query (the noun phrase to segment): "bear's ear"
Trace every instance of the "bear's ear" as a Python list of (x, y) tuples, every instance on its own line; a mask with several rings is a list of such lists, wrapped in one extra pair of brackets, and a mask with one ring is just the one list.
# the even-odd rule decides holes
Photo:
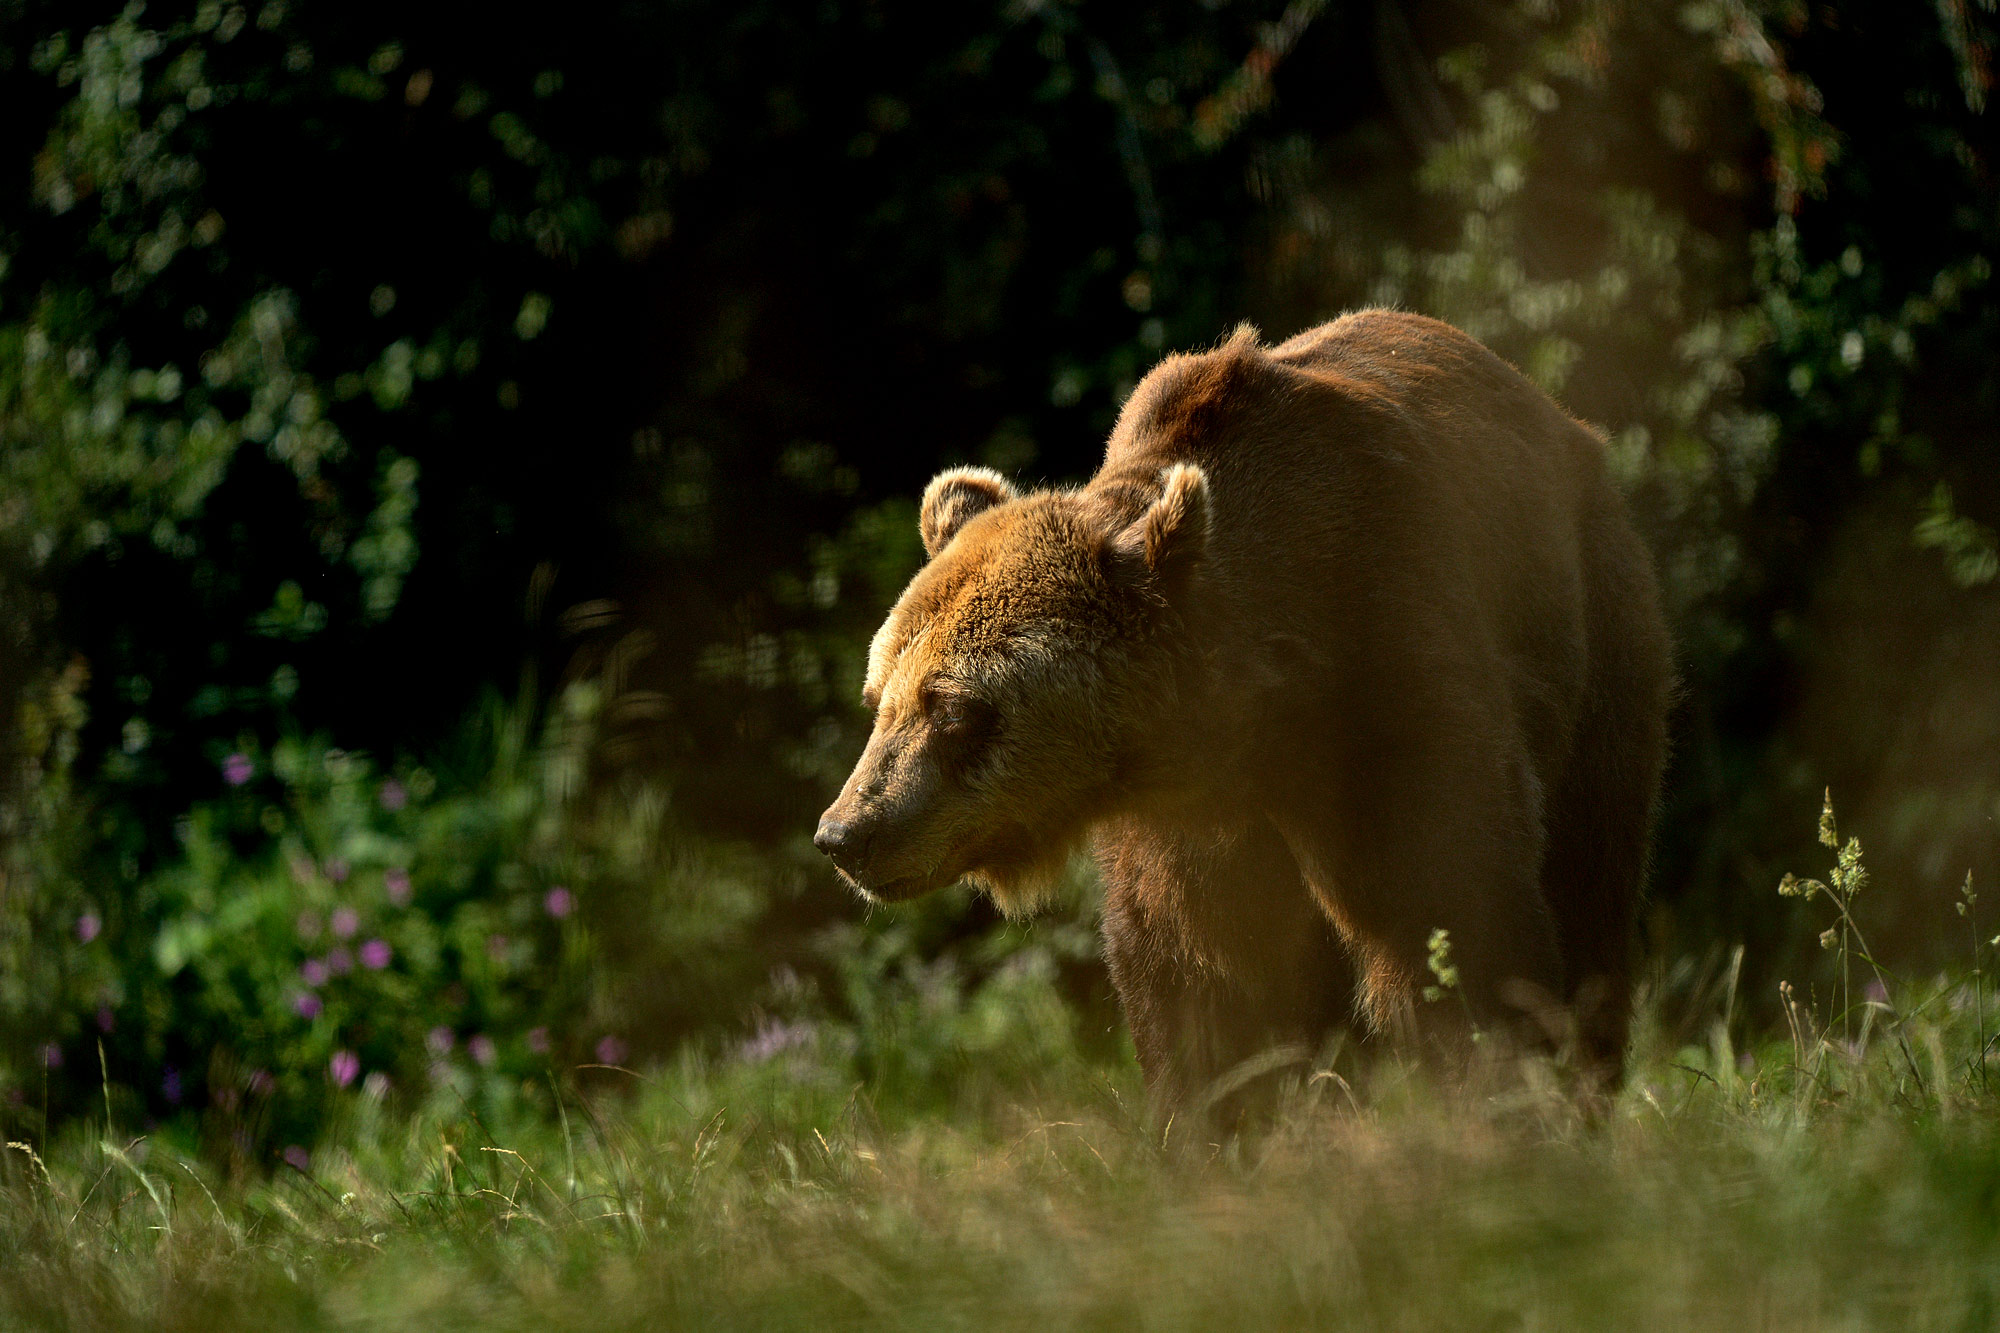
[(1142, 515), (1112, 539), (1112, 552), (1123, 564), (1142, 565), (1146, 572), (1169, 589), (1177, 589), (1204, 557), (1208, 543), (1210, 515), (1209, 486), (1205, 472), (1197, 465), (1179, 462), (1161, 471), (1161, 494)]
[(938, 474), (928, 485), (923, 495), (920, 512), (920, 530), (927, 557), (934, 558), (969, 519), (990, 508), (1017, 498), (1017, 492), (1001, 474), (989, 468), (963, 465)]

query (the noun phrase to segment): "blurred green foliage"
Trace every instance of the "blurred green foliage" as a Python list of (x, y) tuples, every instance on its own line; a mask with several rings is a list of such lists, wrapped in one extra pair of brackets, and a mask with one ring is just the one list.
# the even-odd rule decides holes
[(1276, 338), (1366, 300), (1410, 305), (1462, 323), (1603, 429), (1664, 571), (1686, 682), (1655, 883), (1651, 944), (1670, 954), (1746, 938), (1781, 964), (1767, 892), (1830, 780), (1906, 899), (1860, 906), (1874, 940), (1923, 960), (1963, 869), (1994, 870), (1996, 700), (2000, 368), (1990, 7), (1744, 0), (1466, 6), (1440, 0), (965, 8), (849, 3), (596, 7), (528, 27), (380, 3), (21, 4), (0, 11), (0, 145), (24, 189), (0, 196), (0, 689), (9, 780), (0, 801), (0, 1117), (10, 1127), (96, 1105), (106, 1071), (136, 1115), (191, 1117), (258, 1086), (262, 1119), (230, 1118), (256, 1159), (309, 1137), (340, 1084), (383, 1074), (399, 1095), (531, 1099), (536, 1069), (681, 1043), (833, 1033), (920, 1100), (1006, 1003), (1027, 1005), (1058, 1046), (1111, 1026), (1082, 882), (1054, 921), (1014, 931), (964, 895), (858, 922), (805, 843), (813, 816), (855, 753), (865, 637), (920, 557), (909, 498), (937, 466), (979, 460), (1036, 480), (1087, 476), (1119, 401), (1162, 350), (1207, 342), (1247, 315)]
[[(1073, 1008), (1036, 966), (1015, 967), (966, 994), (943, 986), (888, 938), (887, 968), (846, 952), (866, 1013), (856, 1023), (770, 1024), (732, 1048), (683, 1052), (621, 1087), (550, 1078), (545, 1114), (524, 1103), (474, 1106), (447, 1091), (406, 1106), (365, 1085), (333, 1093), (329, 1133), (269, 1175), (223, 1171), (179, 1123), (142, 1136), (114, 1118), (78, 1117), (44, 1142), (0, 1148), (0, 1244), (10, 1259), (0, 1318), (20, 1328), (346, 1328), (542, 1328), (588, 1310), (608, 1328), (1212, 1328), (1236, 1319), (1273, 1327), (1622, 1327), (1662, 1318), (1686, 1326), (1980, 1326), (2000, 1299), (2000, 1151), (1985, 1074), (1987, 980), (1873, 988), (1855, 1013), (1796, 991), (1782, 1032), (1746, 1025), (1733, 966), (1673, 1014), (1641, 995), (1630, 1083), (1593, 1115), (1537, 1072), (1492, 1088), (1441, 1090), (1396, 1061), (1324, 1069), (1287, 1087), (1283, 1115), (1264, 1132), (1208, 1144), (1145, 1122), (1136, 1068), (1077, 1050)], [(1842, 848), (1835, 887), (1792, 879), (1808, 931), (1860, 888), (1858, 853)], [(883, 1065), (869, 1033), (889, 1036), (897, 1059)]]
[(269, 1143), (311, 1142), (332, 1089), (363, 1088), (514, 1102), (516, 1085), (558, 1067), (624, 1061), (630, 1048), (623, 1026), (639, 1008), (606, 991), (596, 935), (640, 930), (679, 963), (656, 987), (683, 1012), (730, 1015), (707, 998), (742, 989), (740, 934), (759, 906), (755, 885), (716, 858), (664, 866), (657, 847), (664, 802), (638, 791), (597, 819), (573, 810), (594, 719), (593, 690), (580, 684), (563, 693), (541, 737), (531, 736), (528, 707), (489, 705), (472, 729), (478, 748), (458, 761), (478, 782), (448, 791), (423, 767), (381, 774), (367, 759), (297, 736), (225, 758), (222, 793), (194, 803), (176, 823), (176, 853), (119, 895), (83, 891), (42, 897), (22, 924), (35, 947), (16, 953), (0, 991), (10, 1022), (43, 1038), (35, 1062), (54, 1080), (71, 1064), (117, 1066), (122, 1083), (143, 1069), (158, 1086), (129, 1088), (137, 1112), (203, 1109), (218, 1151), (244, 1162)]

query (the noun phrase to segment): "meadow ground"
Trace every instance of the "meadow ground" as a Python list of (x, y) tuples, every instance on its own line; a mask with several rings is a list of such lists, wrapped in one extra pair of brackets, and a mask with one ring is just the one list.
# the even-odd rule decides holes
[(1563, 1098), (1525, 1088), (1447, 1105), (1404, 1070), (1378, 1065), (1361, 1088), (1330, 1076), (1299, 1084), (1277, 1129), (1224, 1145), (1167, 1147), (1141, 1119), (1131, 1064), (1072, 1062), (1021, 1081), (970, 1058), (952, 1076), (958, 1102), (946, 1112), (893, 1107), (808, 1042), (758, 1059), (720, 1055), (565, 1092), (558, 1113), (499, 1125), (442, 1101), (397, 1115), (366, 1095), (305, 1166), (224, 1176), (190, 1146), (74, 1126), (40, 1154), (15, 1146), (0, 1173), (0, 1327), (35, 1329), (144, 1329), (947, 1328), (1992, 1328), (2000, 1318), (2000, 1123), (1975, 1058), (1991, 1021), (1977, 977), (1863, 1003), (1846, 1034), (1799, 1006), (1778, 1036), (1739, 1052), (1726, 1000), (1691, 1043), (1644, 1014), (1633, 1077), (1610, 1111), (1586, 1123)]

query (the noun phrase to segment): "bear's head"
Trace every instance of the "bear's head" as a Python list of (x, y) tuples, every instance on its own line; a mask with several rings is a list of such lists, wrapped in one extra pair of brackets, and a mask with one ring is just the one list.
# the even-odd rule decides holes
[(956, 468), (936, 477), (925, 491), (919, 524), (929, 561), (910, 583), (872, 641), (863, 698), (875, 714), (872, 736), (838, 798), (823, 816), (814, 842), (856, 888), (873, 900), (904, 900), (968, 878), (1012, 915), (1036, 906), (1094, 820), (1113, 811), (1142, 779), (1137, 753), (1172, 707), (1181, 642), (1179, 605), (1208, 543), (1208, 482), (1200, 467), (1177, 463), (1142, 481), (1085, 490), (1019, 493), (989, 468)]

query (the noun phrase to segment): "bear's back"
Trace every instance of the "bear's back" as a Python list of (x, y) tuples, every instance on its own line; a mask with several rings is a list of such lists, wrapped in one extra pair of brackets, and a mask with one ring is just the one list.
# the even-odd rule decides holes
[(1601, 441), (1502, 359), (1462, 332), (1428, 317), (1390, 310), (1356, 311), (1267, 349), (1246, 326), (1215, 350), (1164, 359), (1128, 399), (1091, 492), (1141, 494), (1160, 468), (1178, 462), (1198, 463), (1212, 480), (1211, 558), (1189, 620), (1210, 646), (1289, 640), (1326, 655), (1326, 679), (1350, 677), (1343, 694), (1391, 689), (1411, 673), (1472, 678), (1486, 674), (1496, 706), (1523, 721), (1545, 759), (1564, 747), (1594, 656), (1604, 655), (1608, 590), (1621, 586), (1651, 603), (1649, 560), (1607, 475)]
[(1580, 543), (1595, 514), (1623, 512), (1609, 483), (1601, 442), (1498, 356), (1452, 326), (1419, 315), (1380, 309), (1350, 313), (1266, 350), (1247, 325), (1212, 351), (1167, 357), (1136, 388), (1119, 418), (1091, 491), (1141, 497), (1161, 469), (1179, 461), (1200, 464), (1212, 480), (1216, 573), (1300, 582), (1300, 592), (1326, 585), (1328, 563), (1347, 568), (1335, 581), (1351, 589), (1353, 563), (1362, 559), (1384, 577), (1417, 580), (1444, 602), (1467, 596), (1488, 609), (1522, 596), (1574, 600)]

